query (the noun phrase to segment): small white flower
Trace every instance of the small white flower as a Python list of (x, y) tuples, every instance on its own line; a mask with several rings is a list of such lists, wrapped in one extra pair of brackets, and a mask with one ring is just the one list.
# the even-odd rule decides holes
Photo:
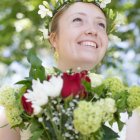
[(98, 74), (93, 73), (89, 73), (89, 77), (91, 80), (91, 86), (94, 87), (101, 85), (103, 80), (103, 76)]
[(43, 18), (47, 16), (47, 15), (51, 17), (52, 17), (52, 12), (48, 9), (44, 7), (46, 6), (42, 5), (39, 5), (39, 9), (38, 14), (40, 14), (41, 18)]
[(39, 29), (39, 32), (40, 30), (43, 34), (43, 38), (45, 39), (48, 39), (49, 37), (48, 33), (48, 29), (42, 28), (44, 29)]
[(44, 5), (39, 5), (39, 9), (38, 14), (40, 14), (41, 18), (44, 18), (47, 14), (47, 10)]
[(39, 122), (43, 122), (43, 118), (41, 117), (39, 118), (38, 119)]
[(101, 4), (100, 2), (100, 7), (103, 8), (105, 8), (107, 4), (108, 4), (112, 1), (110, 0), (102, 0)]
[(104, 0), (104, 3), (108, 4), (111, 3), (111, 0)]
[(106, 7), (106, 3), (102, 2), (100, 5), (100, 6), (102, 9)]

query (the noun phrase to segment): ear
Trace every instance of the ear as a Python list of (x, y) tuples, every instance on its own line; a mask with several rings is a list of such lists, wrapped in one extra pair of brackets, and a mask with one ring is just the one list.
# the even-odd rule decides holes
[(57, 49), (57, 42), (56, 33), (51, 33), (49, 39), (50, 42), (53, 48)]

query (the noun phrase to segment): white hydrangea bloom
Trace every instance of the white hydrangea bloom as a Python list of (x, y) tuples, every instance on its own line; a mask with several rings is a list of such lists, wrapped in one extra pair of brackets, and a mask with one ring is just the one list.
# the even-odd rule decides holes
[(115, 100), (111, 98), (105, 98), (105, 106), (106, 104), (105, 108), (106, 106), (106, 111), (114, 113), (116, 110), (115, 104)]
[(116, 112), (117, 108), (116, 110), (115, 100), (111, 98), (104, 98), (106, 99), (101, 99), (94, 104), (98, 106), (101, 108), (101, 109), (103, 113), (102, 115), (103, 119), (102, 117), (103, 121), (104, 122), (112, 120), (113, 116), (113, 114)]
[(91, 86), (94, 87), (101, 85), (103, 80), (103, 76), (98, 74), (93, 73), (89, 73), (89, 77), (91, 80)]

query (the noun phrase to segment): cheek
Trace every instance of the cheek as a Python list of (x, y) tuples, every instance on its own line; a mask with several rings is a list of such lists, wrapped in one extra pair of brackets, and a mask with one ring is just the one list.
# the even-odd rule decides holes
[(108, 38), (107, 34), (101, 34), (103, 35), (99, 37), (101, 37), (101, 44), (102, 46), (101, 55), (103, 58), (107, 50), (108, 46)]
[(101, 38), (101, 42), (103, 47), (106, 48), (108, 47), (108, 37), (106, 33), (102, 33), (100, 37)]

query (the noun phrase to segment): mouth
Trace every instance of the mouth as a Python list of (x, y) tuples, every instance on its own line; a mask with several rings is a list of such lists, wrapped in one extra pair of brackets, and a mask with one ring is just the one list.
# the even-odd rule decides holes
[(82, 46), (89, 47), (98, 48), (98, 47), (97, 43), (96, 43), (92, 41), (81, 41), (77, 43)]

